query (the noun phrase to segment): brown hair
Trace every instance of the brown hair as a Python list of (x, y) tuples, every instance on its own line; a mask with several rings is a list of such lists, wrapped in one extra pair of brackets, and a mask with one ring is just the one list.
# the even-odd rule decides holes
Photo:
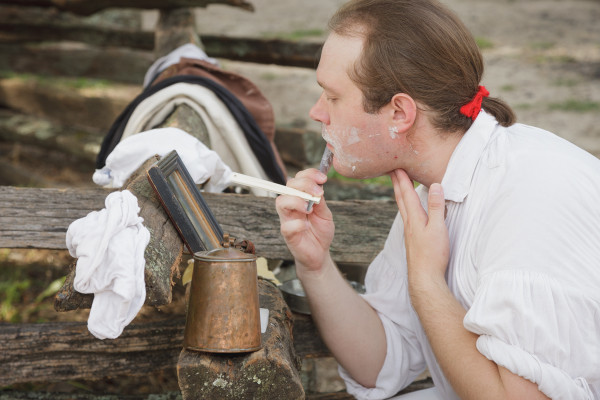
[[(477, 92), (484, 70), (482, 56), (472, 35), (454, 13), (435, 0), (353, 0), (341, 7), (329, 22), (329, 29), (339, 35), (364, 37), (363, 54), (357, 61), (349, 75), (363, 93), (365, 112), (375, 113), (391, 100), (396, 93), (406, 93), (433, 113), (431, 123), (439, 130), (453, 132), (466, 131), (474, 121), (460, 113), (460, 107), (470, 101)], [(508, 127), (515, 122), (515, 115), (507, 104), (496, 98), (483, 98), (482, 108), (496, 117), (500, 124)]]

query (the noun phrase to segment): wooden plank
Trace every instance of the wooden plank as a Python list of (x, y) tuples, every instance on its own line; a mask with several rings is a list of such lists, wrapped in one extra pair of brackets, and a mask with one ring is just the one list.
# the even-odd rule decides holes
[(86, 323), (72, 322), (33, 324), (0, 324), (0, 386), (21, 382), (47, 381), (77, 379), (99, 379), (103, 377), (124, 374), (136, 376), (157, 370), (175, 367), (183, 338), (184, 321), (180, 318), (144, 324), (129, 325), (118, 339), (100, 341), (88, 332)]
[[(127, 48), (83, 47), (63, 46), (59, 43), (29, 44), (4, 44), (0, 43), (0, 70), (51, 76), (103, 79), (119, 82), (135, 84), (141, 86), (145, 73), (155, 60), (152, 52)], [(111, 65), (118, 65), (120, 68), (110, 68)]]
[(241, 8), (249, 11), (253, 11), (253, 5), (243, 0), (0, 0), (0, 4), (14, 5), (28, 7), (50, 7), (80, 15), (87, 16), (108, 8), (162, 9), (193, 7), (205, 7), (210, 4), (223, 4)]
[[(141, 324), (132, 324), (126, 327), (119, 338), (112, 340), (98, 340), (88, 332), (86, 322), (56, 322), (33, 324), (18, 324), (0, 323), (0, 386), (23, 382), (58, 381), (76, 379), (100, 379), (105, 376), (128, 375), (143, 375), (156, 370), (175, 368), (182, 348), (185, 319), (179, 317)], [(320, 347), (315, 346), (314, 354), (309, 348), (319, 335), (310, 319), (297, 328), (294, 322), (294, 347), (297, 354), (304, 357), (327, 355)], [(301, 331), (301, 338), (309, 338), (300, 344), (295, 335)]]
[(18, 143), (41, 147), (45, 149), (53, 150), (76, 157), (81, 160), (89, 161), (89, 165), (93, 166), (102, 141), (101, 135), (97, 133), (58, 124), (45, 118), (41, 118), (30, 115), (17, 113), (4, 109), (0, 109), (0, 140), (11, 143)]
[(322, 340), (310, 315), (294, 313), (293, 324), (294, 347), (297, 355), (302, 358), (325, 357), (331, 354), (328, 348)]
[[(0, 190), (0, 248), (31, 248), (64, 249), (66, 231), (70, 223), (85, 216), (90, 212), (104, 208), (104, 200), (110, 191), (105, 189), (78, 189), (22, 188), (3, 186)], [(333, 213), (336, 226), (336, 233), (331, 249), (332, 258), (338, 262), (368, 264), (383, 247), (385, 239), (397, 212), (397, 207), (393, 201), (333, 201), (327, 202)], [(203, 193), (204, 198), (224, 231), (241, 240), (246, 239), (255, 243), (257, 255), (268, 258), (288, 260), (292, 258), (279, 231), (279, 218), (275, 209), (274, 199), (246, 195)]]
[[(12, 391), (0, 392), (0, 400), (75, 400), (73, 399), (82, 400), (182, 400), (181, 392), (171, 392), (133, 395), (113, 394), (70, 393), (44, 392), (38, 392), (28, 391), (24, 392), (10, 390)], [(353, 397), (348, 398), (353, 400)]]
[[(95, 46), (111, 46), (126, 47), (139, 51), (129, 55), (135, 66), (146, 63), (148, 58), (154, 59), (152, 53), (142, 54), (152, 50), (155, 35), (151, 32), (139, 32), (96, 27), (76, 27), (73, 31), (47, 24), (41, 26), (41, 33), (34, 29), (38, 24), (17, 24), (1, 23), (0, 30), (1, 55), (6, 59), (1, 64), (16, 66), (20, 64), (29, 65), (29, 69), (21, 72), (38, 73), (42, 71), (63, 69), (69, 72), (69, 67), (63, 63), (65, 59), (84, 61), (92, 57), (98, 60), (106, 59), (105, 66), (109, 57), (104, 57), (95, 49), (56, 48), (57, 54), (48, 58), (50, 65), (45, 66), (35, 65), (27, 60), (43, 57), (48, 51), (38, 46), (25, 48), (26, 52), (19, 53), (16, 46), (9, 45), (14, 42), (22, 49), (23, 43), (28, 43), (71, 40)], [(212, 57), (263, 64), (272, 64), (315, 69), (318, 64), (322, 44), (313, 42), (296, 42), (278, 39), (243, 38), (218, 35), (202, 35), (200, 39), (207, 54)], [(90, 67), (99, 77), (109, 79), (113, 74), (105, 70), (103, 77), (101, 68), (94, 69)], [(110, 49), (113, 54), (117, 54), (117, 49)], [(73, 65), (70, 69), (82, 69)], [(48, 29), (48, 35), (43, 34)]]

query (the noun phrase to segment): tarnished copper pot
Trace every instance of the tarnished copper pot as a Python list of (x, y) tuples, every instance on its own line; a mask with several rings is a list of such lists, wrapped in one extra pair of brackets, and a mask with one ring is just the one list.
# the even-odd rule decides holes
[(198, 252), (194, 254), (194, 264), (184, 337), (184, 348), (191, 350), (224, 353), (251, 352), (261, 348), (260, 316), (259, 306), (256, 256), (232, 248), (226, 243), (224, 248), (215, 249), (207, 252)]

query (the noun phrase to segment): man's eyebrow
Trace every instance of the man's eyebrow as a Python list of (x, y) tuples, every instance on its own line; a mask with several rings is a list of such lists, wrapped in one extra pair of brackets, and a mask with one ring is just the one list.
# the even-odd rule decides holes
[(330, 87), (326, 85), (326, 84), (321, 81), (317, 80), (318, 85), (325, 90), (332, 93), (338, 93)]

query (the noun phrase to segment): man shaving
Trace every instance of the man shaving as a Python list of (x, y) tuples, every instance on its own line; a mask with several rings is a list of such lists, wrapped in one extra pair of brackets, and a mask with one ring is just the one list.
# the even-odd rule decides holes
[[(316, 78), (324, 91), (309, 114), (323, 125), (323, 137), (333, 155), (333, 165), (340, 174), (358, 179), (390, 174), (399, 210), (383, 249), (368, 268), (365, 295), (358, 295), (344, 280), (328, 253), (335, 232), (332, 215), (324, 200), (307, 210), (305, 200), (281, 195), (275, 204), (281, 220), (281, 231), (296, 262), (296, 270), (309, 299), (312, 315), (322, 336), (338, 362), (349, 393), (361, 399), (381, 399), (393, 396), (428, 368), (436, 387), (421, 394), (423, 399), (600, 399), (600, 266), (600, 160), (547, 131), (516, 123), (513, 110), (482, 87), (483, 59), (472, 36), (453, 13), (434, 0), (358, 0), (347, 3), (330, 19), (330, 34), (323, 47)], [(299, 172), (287, 185), (320, 197), (327, 176), (314, 168)], [(421, 184), (414, 190), (413, 180)]]

